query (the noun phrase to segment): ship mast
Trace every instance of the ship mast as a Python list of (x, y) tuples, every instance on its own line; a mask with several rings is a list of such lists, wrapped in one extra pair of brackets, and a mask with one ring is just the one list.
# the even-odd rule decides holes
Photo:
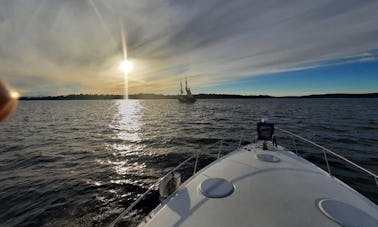
[(185, 84), (186, 88), (185, 86), (186, 92), (186, 93), (189, 97), (190, 96), (192, 95), (190, 89), (187, 84), (187, 80), (185, 77)]
[(185, 77), (185, 88), (187, 95), (188, 93), (188, 88), (187, 83), (187, 79)]
[(183, 93), (182, 82), (180, 80), (180, 94), (183, 95)]

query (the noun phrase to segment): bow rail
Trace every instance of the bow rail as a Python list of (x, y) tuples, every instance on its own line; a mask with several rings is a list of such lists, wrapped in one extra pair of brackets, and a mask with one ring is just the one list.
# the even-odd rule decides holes
[[(223, 141), (224, 140), (220, 140), (216, 142), (207, 146), (207, 150), (208, 149), (215, 146), (219, 144), (220, 145), (217, 154), (211, 154), (201, 151), (197, 150), (195, 154), (189, 157), (183, 161), (178, 165), (172, 169), (148, 188), (144, 193), (139, 196), (136, 200), (125, 209), (123, 211), (109, 226), (109, 227), (113, 227), (124, 217), (141, 201), (149, 194), (155, 189), (157, 188), (159, 184), (163, 181), (163, 179), (176, 171), (186, 164), (195, 159), (192, 177), (197, 171), (198, 163), (200, 154), (212, 157), (218, 159), (219, 159), (222, 151)], [(238, 148), (239, 148), (241, 141), (240, 139), (238, 146)]]
[[(322, 150), (327, 167), (328, 174), (332, 175), (329, 162), (327, 157), (327, 153), (331, 154), (336, 157), (337, 157), (342, 160), (355, 167), (367, 174), (373, 177), (378, 188), (378, 176), (372, 172), (366, 169), (343, 156), (334, 152), (329, 149), (322, 146), (314, 142), (296, 134), (284, 129), (279, 128), (275, 128), (279, 131), (287, 134), (293, 136), (293, 137), (310, 144)], [(298, 150), (295, 141), (294, 139), (294, 146), (297, 156), (298, 154)]]
[[(191, 176), (195, 175), (198, 167), (199, 155), (203, 155), (217, 159), (221, 158), (222, 148), (224, 144), (224, 140), (220, 140), (216, 142), (207, 146), (206, 150), (215, 146), (219, 145), (217, 154), (212, 154), (201, 151), (198, 149), (195, 154), (189, 157), (172, 169), (162, 177), (158, 181), (153, 184), (120, 214), (108, 227), (113, 227), (124, 217), (141, 201), (149, 194), (150, 194), (152, 190), (156, 189), (163, 180), (163, 179), (176, 171), (194, 159), (195, 159), (194, 164), (193, 172)], [(378, 186), (378, 176), (372, 172), (364, 168), (343, 156), (334, 152), (329, 149), (322, 146), (310, 140), (296, 134), (287, 130), (275, 127), (275, 129), (281, 132), (292, 136), (295, 151), (297, 155), (299, 155), (295, 140), (296, 139), (303, 141), (316, 147), (322, 150), (326, 164), (328, 173), (330, 175), (332, 175), (329, 162), (328, 160), (327, 153), (332, 155), (346, 162), (355, 167), (374, 178), (377, 188)], [(242, 144), (244, 137), (242, 133), (238, 142), (236, 150), (238, 150)]]

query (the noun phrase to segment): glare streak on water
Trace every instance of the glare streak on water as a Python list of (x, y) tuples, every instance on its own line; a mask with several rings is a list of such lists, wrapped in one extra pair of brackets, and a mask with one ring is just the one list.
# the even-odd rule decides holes
[[(237, 144), (242, 133), (247, 141), (252, 141), (256, 123), (263, 117), (268, 117), (282, 128), (295, 132), (347, 157), (378, 174), (378, 103), (376, 99), (260, 99), (258, 100), (200, 100), (192, 105), (181, 104), (174, 100), (124, 100), (92, 101), (21, 101), (16, 114), (0, 125), (0, 224), (14, 226), (27, 226), (36, 225), (59, 226), (63, 225), (76, 226), (102, 226), (109, 223), (140, 194), (144, 191), (164, 173), (197, 150), (205, 148), (221, 139), (226, 139), (223, 150), (232, 150)], [(334, 162), (336, 166), (334, 171), (364, 187), (366, 180), (359, 172), (351, 172), (340, 163)], [(154, 204), (151, 199), (139, 207), (143, 212), (134, 214), (126, 224), (135, 226), (139, 216), (147, 212), (145, 208)], [(310, 153), (306, 155), (310, 160), (319, 161), (318, 157)]]

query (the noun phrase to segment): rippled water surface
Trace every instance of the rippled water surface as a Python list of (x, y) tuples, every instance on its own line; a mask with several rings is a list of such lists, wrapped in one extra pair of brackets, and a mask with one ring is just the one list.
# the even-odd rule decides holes
[[(223, 151), (230, 151), (236, 147), (242, 134), (245, 141), (252, 141), (255, 134), (255, 124), (263, 117), (268, 117), (280, 127), (292, 131), (317, 142), (347, 157), (373, 172), (378, 174), (378, 99), (259, 99), (257, 100), (199, 100), (194, 105), (181, 104), (174, 100), (119, 100), (89, 101), (21, 101), (16, 113), (9, 119), (0, 125), (0, 224), (7, 226), (102, 226), (110, 223), (121, 212), (162, 175), (199, 149), (205, 152), (216, 152), (218, 148), (208, 146), (224, 138)], [(330, 157), (332, 162), (332, 171), (339, 177), (377, 203), (378, 195), (373, 179)], [(158, 203), (156, 191), (140, 204), (122, 223), (128, 225), (134, 225)], [(309, 160), (324, 166), (322, 156), (311, 149), (298, 144), (301, 155)], [(278, 140), (290, 146), (289, 142), (278, 134)]]

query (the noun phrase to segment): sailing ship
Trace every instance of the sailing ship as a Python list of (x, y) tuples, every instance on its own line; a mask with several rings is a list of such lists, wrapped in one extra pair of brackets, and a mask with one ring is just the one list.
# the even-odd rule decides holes
[(180, 83), (180, 92), (178, 96), (178, 101), (179, 99), (180, 103), (193, 103), (197, 100), (196, 99), (192, 94), (190, 88), (189, 89), (187, 81), (185, 78), (185, 88), (186, 94), (184, 94), (181, 80)]

